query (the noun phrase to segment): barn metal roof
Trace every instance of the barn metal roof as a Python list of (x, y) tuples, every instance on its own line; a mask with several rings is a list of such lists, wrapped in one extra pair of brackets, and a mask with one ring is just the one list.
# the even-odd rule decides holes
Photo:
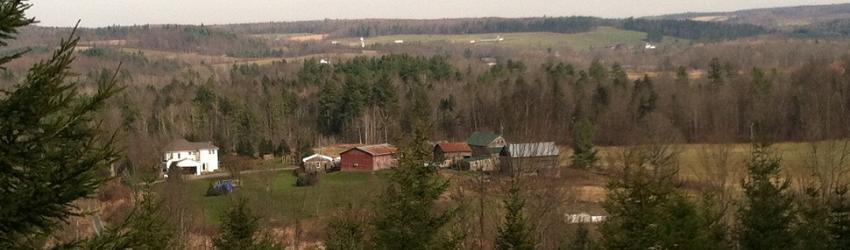
[(443, 143), (437, 144), (437, 146), (442, 152), (447, 153), (472, 152), (470, 151), (472, 151), (468, 144), (463, 142), (452, 142), (448, 143)]
[(559, 149), (554, 142), (541, 142), (537, 143), (531, 143), (509, 144), (505, 147), (503, 151), (503, 155), (513, 157), (534, 157), (559, 156)]
[(191, 151), (203, 149), (219, 149), (210, 142), (190, 142), (184, 139), (178, 139), (169, 144), (165, 149), (167, 151)]
[(378, 156), (395, 154), (397, 152), (397, 148), (395, 146), (388, 144), (377, 144), (375, 145), (370, 145), (357, 147), (347, 150), (341, 154), (348, 152), (355, 149), (365, 152), (373, 156)]
[(487, 146), (495, 140), (499, 138), (500, 136), (496, 134), (488, 132), (474, 132), (468, 139), (467, 143), (470, 145), (479, 146)]

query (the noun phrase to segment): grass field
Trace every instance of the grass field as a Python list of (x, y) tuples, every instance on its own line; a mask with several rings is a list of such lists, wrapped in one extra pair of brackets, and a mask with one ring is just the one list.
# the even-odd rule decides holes
[(318, 217), (333, 212), (349, 203), (355, 203), (367, 200), (382, 190), (385, 172), (374, 173), (366, 172), (338, 172), (322, 175), (319, 184), (308, 187), (296, 187), (292, 171), (256, 173), (242, 176), (242, 187), (237, 188), (231, 195), (208, 197), (204, 195), (211, 180), (196, 180), (190, 182), (191, 193), (204, 208), (206, 221), (214, 225), (218, 224), (221, 216), (234, 199), (246, 198), (255, 205), (254, 207), (260, 208), (258, 212), (265, 217), (286, 220), (300, 218)]
[[(697, 144), (675, 145), (671, 146), (671, 150), (678, 152), (678, 160), (680, 168), (679, 176), (684, 180), (697, 181), (703, 180), (711, 174), (711, 162), (716, 161), (721, 152), (726, 152), (726, 170), (737, 185), (746, 173), (746, 164), (751, 154), (751, 144), (742, 143), (740, 144)], [(811, 155), (813, 144), (789, 142), (772, 145), (773, 152), (780, 160), (784, 175), (796, 178), (804, 178), (809, 176), (808, 165)], [(620, 162), (623, 147), (599, 147), (600, 164), (609, 166)], [(820, 142), (816, 144), (823, 153), (831, 147), (841, 146), (839, 142)], [(567, 147), (562, 147), (562, 164), (567, 165), (573, 151)]]
[[(204, 209), (207, 223), (217, 225), (222, 214), (234, 199), (248, 198), (258, 210), (259, 214), (274, 221), (280, 221), (324, 217), (349, 204), (363, 204), (371, 201), (383, 191), (388, 172), (337, 172), (322, 175), (318, 185), (307, 187), (296, 187), (292, 171), (252, 173), (242, 176), (243, 185), (232, 194), (226, 196), (210, 197), (203, 196), (211, 180), (196, 180), (190, 182), (191, 194)], [(678, 152), (681, 179), (689, 182), (697, 184), (721, 170), (728, 174), (731, 185), (736, 186), (740, 184), (746, 173), (746, 164), (751, 152), (750, 144), (689, 144), (671, 146), (671, 150)], [(781, 143), (773, 146), (776, 154), (781, 160), (784, 174), (796, 180), (809, 177), (806, 164), (812, 148), (812, 143)], [(583, 200), (596, 202), (605, 198), (604, 188), (609, 176), (596, 174), (581, 170), (569, 170), (564, 177), (564, 187), (576, 189), (587, 194), (582, 194)], [(605, 168), (617, 167), (623, 147), (599, 147), (600, 164)], [(726, 168), (722, 169), (708, 170), (713, 166), (705, 163), (713, 161), (711, 153), (720, 151), (726, 152)], [(454, 180), (462, 180), (474, 175), (468, 172), (446, 171), (443, 174)], [(561, 166), (567, 166), (572, 153), (568, 146), (564, 146), (561, 155)], [(822, 142), (818, 144), (821, 150), (827, 149), (829, 142)]]
[[(611, 27), (600, 27), (593, 31), (571, 34), (544, 32), (497, 33), (475, 34), (443, 35), (395, 35), (371, 37), (366, 39), (366, 44), (387, 44), (392, 43), (396, 40), (402, 40), (406, 43), (425, 42), (435, 42), (440, 41), (444, 42), (469, 44), (471, 40), (494, 38), (498, 35), (505, 39), (497, 45), (512, 47), (523, 47), (546, 48), (569, 47), (578, 50), (587, 50), (591, 48), (603, 47), (618, 44), (626, 44), (636, 46), (642, 46), (642, 39), (646, 38), (646, 33), (642, 32), (623, 30)], [(341, 43), (353, 46), (360, 46), (359, 38), (349, 38), (340, 40)], [(477, 45), (494, 43), (481, 43), (480, 41)]]

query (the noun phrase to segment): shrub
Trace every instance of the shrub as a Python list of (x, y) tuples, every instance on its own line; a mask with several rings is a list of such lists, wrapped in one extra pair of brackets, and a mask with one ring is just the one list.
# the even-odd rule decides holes
[(132, 190), (127, 186), (123, 184), (117, 180), (113, 180), (108, 182), (103, 186), (99, 189), (98, 195), (98, 199), (105, 202), (108, 201), (112, 201), (124, 199), (128, 199), (132, 197)]
[(319, 183), (319, 177), (318, 173), (314, 172), (306, 172), (302, 170), (296, 170), (294, 173), (296, 177), (296, 186), (301, 187), (307, 186), (311, 186)]

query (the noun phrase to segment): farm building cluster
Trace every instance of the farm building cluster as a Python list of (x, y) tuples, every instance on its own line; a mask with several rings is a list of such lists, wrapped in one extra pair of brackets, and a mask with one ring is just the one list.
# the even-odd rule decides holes
[[(534, 174), (559, 175), (558, 169), (560, 151), (555, 142), (516, 143), (509, 143), (500, 135), (487, 132), (475, 132), (464, 142), (433, 142), (434, 163), (442, 168), (451, 168), (461, 170), (495, 172), (509, 175), (520, 174)], [(395, 167), (398, 148), (389, 144), (377, 144), (375, 145), (349, 145), (345, 150), (333, 152), (322, 152), (311, 155), (302, 159), (302, 169), (308, 172), (353, 171), (374, 171), (388, 169)]]
[[(433, 142), (434, 165), (444, 168), (473, 171), (496, 172), (508, 175), (521, 174), (536, 174), (559, 175), (559, 149), (554, 142), (508, 143), (501, 135), (487, 132), (475, 132), (464, 142)], [(394, 168), (397, 163), (398, 148), (390, 144), (360, 145), (341, 144), (320, 148), (316, 153), (301, 159), (301, 168), (306, 172), (321, 173), (337, 171), (376, 171)], [(182, 174), (199, 175), (219, 170), (218, 148), (209, 142), (190, 142), (184, 139), (173, 141), (165, 149), (163, 160), (163, 174), (167, 174), (167, 169), (178, 168)]]

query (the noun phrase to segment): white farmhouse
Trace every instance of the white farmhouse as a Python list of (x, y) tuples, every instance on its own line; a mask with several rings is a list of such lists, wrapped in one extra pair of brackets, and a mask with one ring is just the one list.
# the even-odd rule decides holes
[(179, 139), (168, 145), (165, 149), (163, 161), (163, 170), (166, 174), (169, 168), (174, 167), (180, 167), (181, 173), (188, 174), (199, 175), (210, 172), (216, 171), (219, 167), (218, 150), (219, 148), (213, 145), (209, 142), (190, 142), (184, 139)]

